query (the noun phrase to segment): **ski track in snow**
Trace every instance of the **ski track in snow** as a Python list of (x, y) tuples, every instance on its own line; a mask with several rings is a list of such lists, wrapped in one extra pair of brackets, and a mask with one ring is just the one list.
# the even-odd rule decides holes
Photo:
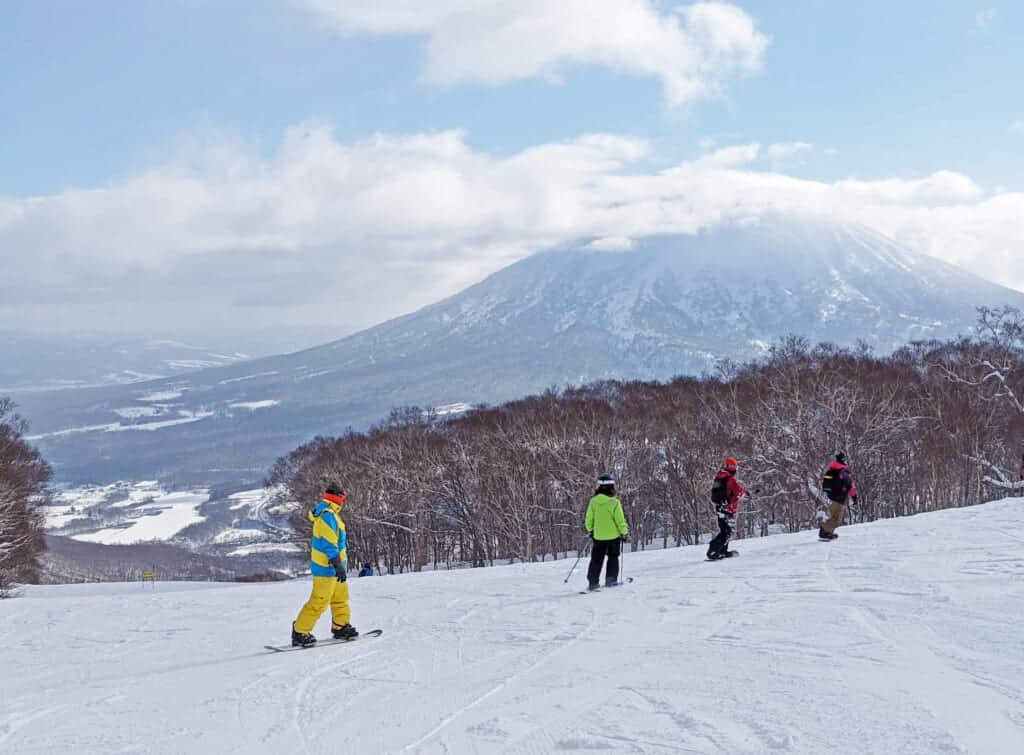
[[(23, 597), (0, 602), (0, 753), (157, 753), (510, 753), (886, 753), (1024, 753), (1024, 641), (1019, 622), (1024, 604), (1024, 500), (1012, 499), (982, 506), (840, 529), (839, 541), (820, 544), (811, 532), (744, 541), (742, 559), (704, 562), (704, 546), (626, 554), (624, 568), (637, 581), (620, 589), (579, 596), (583, 573), (562, 584), (571, 561), (352, 580), (353, 623), (365, 631), (380, 626), (384, 637), (282, 655), (262, 651), (262, 644), (286, 641), (291, 620), (308, 596), (309, 581), (238, 585), (158, 583), (155, 590), (134, 584), (27, 588)], [(329, 616), (317, 626), (327, 636)]]

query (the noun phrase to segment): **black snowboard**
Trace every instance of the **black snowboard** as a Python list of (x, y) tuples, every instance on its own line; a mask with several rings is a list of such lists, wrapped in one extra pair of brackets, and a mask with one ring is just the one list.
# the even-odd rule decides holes
[(383, 629), (375, 629), (360, 634), (358, 637), (351, 639), (336, 639), (332, 638), (328, 639), (320, 640), (314, 645), (307, 647), (288, 645), (275, 646), (271, 645), (264, 645), (265, 649), (278, 653), (299, 650), (309, 650), (317, 648), (341, 644), (345, 644), (357, 641), (361, 639), (380, 637), (383, 633)]
[(721, 558), (706, 558), (706, 561), (712, 562), (728, 560), (730, 558), (739, 556), (739, 551), (734, 550), (729, 552), (728, 556)]

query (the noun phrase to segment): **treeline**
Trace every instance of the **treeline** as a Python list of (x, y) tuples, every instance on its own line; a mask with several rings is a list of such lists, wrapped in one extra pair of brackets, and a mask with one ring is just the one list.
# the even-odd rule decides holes
[(270, 560), (262, 557), (233, 557), (221, 555), (197, 553), (169, 543), (152, 542), (120, 545), (108, 545), (77, 540), (64, 536), (46, 535), (47, 551), (40, 560), (39, 584), (62, 584), (92, 582), (131, 582), (140, 580), (144, 572), (152, 571), (159, 582), (182, 581), (267, 581), (267, 574), (272, 571)]
[(14, 412), (14, 404), (8, 399), (0, 397), (0, 599), (9, 595), (14, 584), (37, 581), (39, 567), (38, 556), (45, 548), (43, 533), (44, 519), (41, 508), (46, 503), (47, 485), (51, 475), (50, 469), (37, 451), (24, 441), (27, 423)]
[(277, 461), (268, 480), (292, 506), (298, 537), (308, 537), (307, 511), (327, 481), (338, 481), (352, 491), (344, 513), (351, 532), (350, 563), (371, 562), (393, 572), (420, 569), (429, 564), (482, 566), (509, 559), (536, 560), (569, 553), (581, 546), (582, 514), (598, 473), (611, 472), (617, 479), (636, 547), (695, 544), (715, 529), (709, 494), (711, 478), (727, 454), (740, 458), (740, 479), (757, 494), (740, 511), (738, 537), (818, 527), (821, 473), (837, 449), (847, 452), (859, 490), (859, 506), (849, 508), (848, 521), (868, 521), (981, 502), (1019, 488), (1019, 443), (1024, 427), (1024, 320), (1016, 309), (981, 310), (976, 337), (947, 342), (916, 343), (888, 357), (874, 356), (867, 348), (845, 349), (788, 338), (757, 363), (722, 365), (717, 376), (677, 379), (669, 383), (609, 382), (545, 393), (492, 408), (480, 408), (456, 419), (440, 419), (414, 408), (397, 411), (370, 432), (316, 439)]

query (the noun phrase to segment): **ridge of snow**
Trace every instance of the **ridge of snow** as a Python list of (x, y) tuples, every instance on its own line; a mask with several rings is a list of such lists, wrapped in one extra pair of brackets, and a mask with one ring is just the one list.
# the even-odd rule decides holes
[(257, 410), (265, 408), (269, 408), (281, 404), (280, 400), (276, 399), (269, 399), (265, 400), (229, 403), (229, 408), (237, 408), (251, 410)]

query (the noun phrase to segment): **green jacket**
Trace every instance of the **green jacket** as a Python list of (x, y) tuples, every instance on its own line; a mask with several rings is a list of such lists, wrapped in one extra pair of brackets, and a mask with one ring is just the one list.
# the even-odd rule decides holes
[(617, 498), (601, 494), (593, 497), (590, 501), (587, 509), (585, 522), (586, 530), (596, 540), (605, 541), (617, 539), (628, 534), (628, 528), (625, 520), (621, 501)]

